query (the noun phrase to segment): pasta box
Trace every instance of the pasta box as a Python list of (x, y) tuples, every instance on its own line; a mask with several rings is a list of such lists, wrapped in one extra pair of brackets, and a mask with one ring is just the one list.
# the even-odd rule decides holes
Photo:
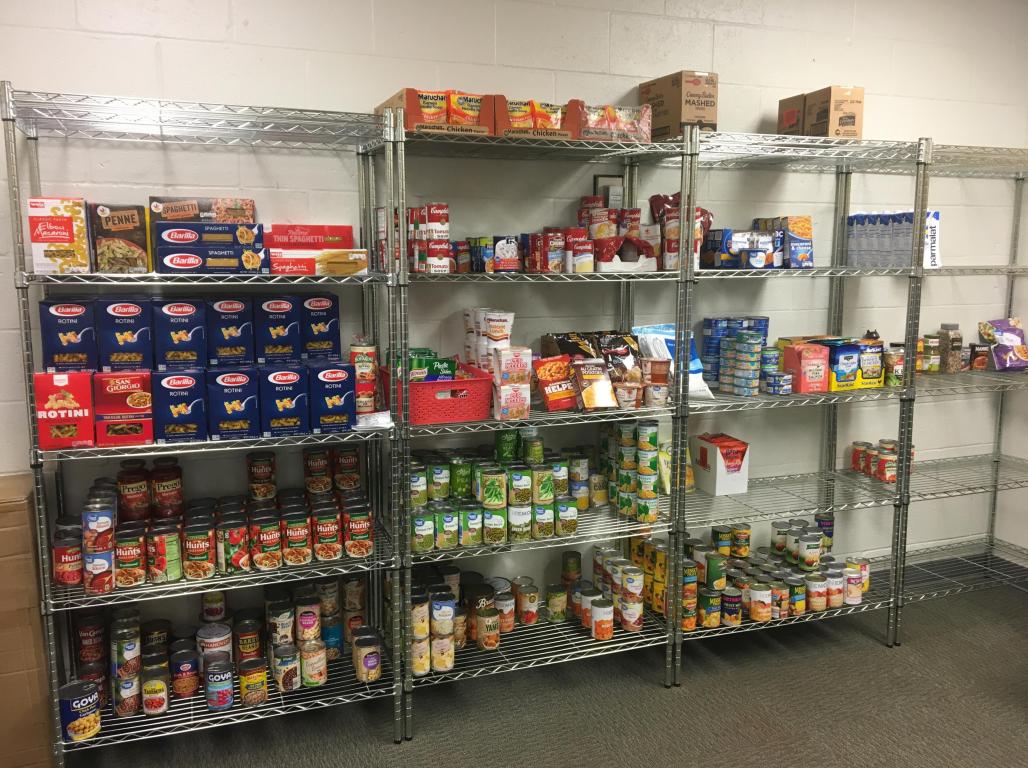
[(310, 433), (310, 427), (308, 393), (308, 370), (304, 365), (266, 366), (261, 368), (259, 374), (260, 381), (261, 431), (263, 437), (275, 437)]
[(201, 368), (167, 372), (156, 372), (152, 374), (154, 437), (157, 444), (196, 441), (206, 441), (208, 432), (205, 402), (205, 373)]
[(253, 247), (222, 245), (170, 246), (158, 245), (155, 250), (155, 266), (157, 272), (168, 274), (190, 274), (201, 273), (214, 274), (261, 273), (266, 274), (270, 272), (270, 258), (266, 249)]
[(89, 203), (87, 207), (94, 270), (99, 273), (132, 274), (148, 273), (150, 269), (149, 219), (146, 206), (103, 203)]
[(302, 301), (297, 297), (274, 297), (255, 302), (254, 307), (255, 355), (257, 363), (286, 362), (299, 362), (302, 358), (303, 334), (301, 328), (303, 317)]
[(829, 365), (829, 348), (819, 343), (802, 343), (784, 346), (783, 355), (783, 371), (793, 375), (793, 393), (816, 393), (828, 391)]
[(353, 430), (356, 423), (355, 367), (351, 365), (327, 361), (308, 361), (310, 404), (310, 426), (313, 433), (333, 433)]
[(109, 447), (153, 444), (151, 377), (150, 371), (123, 371), (125, 372), (96, 373), (93, 377), (93, 397), (95, 417), (96, 446)]
[(64, 373), (34, 373), (34, 386), (39, 449), (44, 450), (85, 447), (94, 447), (94, 417), (92, 403), (92, 374), (88, 372), (68, 372)]
[(37, 273), (49, 274), (89, 273), (90, 266), (88, 234), (84, 198), (53, 198), (31, 197), (27, 200), (28, 214), (28, 235), (32, 256), (32, 270)]
[(172, 369), (202, 367), (207, 357), (207, 349), (205, 331), (205, 302), (201, 300), (154, 299), (152, 303), (152, 321), (153, 325), (155, 368), (161, 371)]
[[(348, 225), (275, 224), (265, 227), (265, 243), (268, 248), (275, 248), (287, 250), (353, 249), (353, 228)], [(382, 238), (386, 237), (383, 231)]]
[(208, 365), (213, 366), (233, 366), (254, 364), (254, 332), (252, 306), (250, 299), (229, 299), (207, 300), (205, 311)]
[(692, 459), (696, 487), (707, 494), (715, 496), (745, 493), (748, 487), (749, 446), (746, 442), (723, 433), (704, 433), (690, 438), (690, 452)]
[(94, 304), (91, 299), (44, 300), (39, 302), (40, 328), (44, 369), (49, 372), (76, 370), (95, 370), (97, 366), (97, 346), (94, 322)]
[(150, 240), (157, 245), (156, 226), (159, 222), (191, 222), (249, 224), (256, 224), (256, 207), (253, 199), (228, 197), (211, 198), (199, 197), (164, 196), (150, 196), (148, 203), (152, 231)]
[(207, 403), (209, 434), (210, 440), (223, 440), (256, 438), (260, 436), (260, 418), (258, 372), (253, 368), (236, 368), (231, 370), (213, 371), (207, 377)]
[(305, 298), (302, 303), (302, 315), (303, 319), (302, 330), (302, 358), (339, 358), (341, 354), (340, 336), (339, 303), (337, 296), (329, 295), (327, 296), (313, 296)]
[(264, 227), (260, 224), (222, 223), (216, 222), (160, 221), (155, 223), (155, 247), (165, 248), (172, 247), (194, 247), (201, 246), (235, 247), (259, 250), (265, 247)]
[(145, 370), (153, 369), (153, 348), (151, 299), (126, 297), (119, 299), (96, 299), (94, 307), (99, 356), (99, 368), (103, 371)]

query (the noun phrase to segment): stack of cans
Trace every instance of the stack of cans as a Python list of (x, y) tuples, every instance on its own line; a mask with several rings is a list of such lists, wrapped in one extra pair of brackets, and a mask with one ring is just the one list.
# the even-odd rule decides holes
[(768, 394), (781, 395), (792, 394), (792, 375), (781, 371), (781, 350), (776, 347), (766, 346), (761, 351), (760, 375), (759, 388), (760, 392)]
[[(759, 335), (761, 347), (766, 344), (769, 324), (769, 318), (765, 316), (743, 316), (741, 317), (715, 317), (703, 319), (703, 340), (700, 355), (703, 366), (703, 376), (706, 381), (717, 386), (722, 391), (735, 394), (732, 390), (733, 381), (727, 376), (722, 377), (722, 346), (725, 340), (734, 341), (740, 332)], [(731, 349), (727, 358), (732, 359)]]

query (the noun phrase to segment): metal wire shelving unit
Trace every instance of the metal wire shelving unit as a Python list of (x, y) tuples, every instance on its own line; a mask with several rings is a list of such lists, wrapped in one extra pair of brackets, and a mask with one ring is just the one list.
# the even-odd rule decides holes
[[(363, 331), (380, 345), (377, 291), (388, 284), (389, 276), (374, 263), (368, 276), (324, 277), (257, 275), (42, 275), (27, 268), (22, 211), (24, 197), (42, 194), (38, 155), (39, 139), (85, 142), (103, 141), (201, 145), (226, 149), (299, 150), (349, 154), (356, 157), (361, 236), (366, 248), (373, 232), (376, 195), (371, 154), (384, 144), (386, 123), (380, 115), (27, 91), (16, 91), (6, 80), (0, 87), (0, 116), (3, 126), (18, 309), (20, 321), (36, 525), (41, 605), (50, 700), (54, 764), (63, 768), (66, 751), (163, 736), (374, 698), (393, 697), (395, 738), (401, 739), (402, 681), (387, 658), (381, 680), (371, 685), (357, 684), (349, 661), (331, 662), (329, 684), (288, 694), (273, 693), (266, 705), (251, 710), (238, 707), (223, 713), (208, 712), (202, 700), (175, 702), (167, 716), (116, 718), (107, 710), (100, 735), (85, 742), (62, 742), (57, 689), (73, 676), (70, 619), (74, 610), (150, 601), (217, 590), (232, 590), (356, 572), (369, 573), (368, 617), (385, 630), (386, 655), (399, 646), (400, 604), (399, 578), (385, 578), (400, 567), (394, 545), (399, 536), (388, 495), (392, 480), (388, 427), (330, 435), (48, 451), (38, 450), (33, 383), (35, 301), (56, 289), (100, 290), (111, 287), (204, 289), (306, 286), (361, 291)], [(343, 561), (161, 585), (147, 584), (98, 596), (86, 596), (81, 589), (53, 586), (49, 547), (55, 518), (65, 510), (64, 467), (100, 459), (211, 454), (264, 448), (343, 444), (364, 444), (370, 490), (380, 525), (374, 554), (363, 561)]]
[(502, 421), (493, 419), (481, 421), (434, 425), (411, 425), (410, 430), (410, 437), (424, 437), (485, 432), (530, 426), (540, 427), (571, 426), (587, 424), (614, 423), (619, 421), (654, 418), (671, 415), (674, 410), (672, 406), (666, 407), (645, 407), (630, 411), (618, 410), (609, 410), (589, 412), (549, 412), (544, 410), (532, 409), (527, 420)]

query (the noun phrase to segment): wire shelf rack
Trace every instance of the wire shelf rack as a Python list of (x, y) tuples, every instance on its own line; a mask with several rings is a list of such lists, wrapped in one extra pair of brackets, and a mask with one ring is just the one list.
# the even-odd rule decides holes
[(670, 498), (665, 496), (658, 500), (660, 514), (659, 521), (652, 523), (643, 523), (626, 518), (614, 512), (602, 512), (591, 510), (579, 513), (578, 528), (574, 535), (498, 546), (487, 546), (451, 549), (414, 554), (412, 558), (414, 563), (436, 562), (538, 549), (558, 548), (595, 542), (668, 532), (670, 528)]
[(518, 428), (527, 426), (546, 427), (612, 422), (641, 419), (653, 419), (663, 416), (669, 416), (674, 412), (672, 406), (622, 410), (618, 409), (592, 412), (553, 412), (532, 409), (528, 420), (507, 421), (491, 420), (434, 425), (417, 425), (410, 427), (410, 438), (492, 431)]
[(1028, 583), (1028, 550), (1000, 541), (990, 546), (987, 538), (908, 552), (904, 588), (904, 601), (915, 602), (1008, 585), (1023, 587)]
[(470, 645), (456, 651), (454, 670), (443, 673), (431, 673), (427, 676), (414, 678), (413, 685), (417, 687), (468, 679), (596, 657), (649, 647), (665, 645), (669, 640), (662, 617), (645, 610), (643, 629), (637, 632), (626, 632), (619, 627), (615, 627), (613, 639), (608, 641), (594, 641), (589, 632), (569, 613), (569, 621), (550, 624), (540, 617), (540, 623), (528, 626), (518, 625), (513, 632), (501, 635), (499, 648), (492, 651), (483, 651)]
[(71, 285), (78, 287), (95, 286), (174, 286), (193, 287), (216, 286), (323, 285), (363, 285), (371, 283), (381, 283), (387, 280), (387, 275), (375, 273), (357, 276), (319, 276), (252, 274), (165, 274), (159, 273), (137, 274), (57, 274), (19, 273), (17, 277), (26, 284)]
[(619, 162), (629, 158), (641, 163), (656, 163), (671, 157), (681, 157), (683, 146), (679, 143), (652, 143), (646, 144), (583, 140), (507, 137), (421, 132), (407, 132), (404, 138), (407, 155), (452, 158), (531, 161), (538, 160), (586, 162), (590, 163)]
[(208, 711), (203, 694), (186, 699), (172, 699), (167, 713), (153, 716), (137, 715), (126, 717), (115, 717), (110, 704), (102, 711), (100, 733), (87, 741), (63, 742), (64, 751), (74, 751), (197, 731), (229, 725), (392, 696), (394, 692), (393, 669), (387, 652), (382, 653), (382, 674), (379, 680), (372, 683), (361, 683), (356, 680), (354, 667), (347, 648), (342, 659), (328, 661), (328, 679), (324, 685), (287, 692), (278, 692), (269, 671), (269, 697), (266, 703), (257, 707), (242, 707), (237, 678), (233, 684), (236, 704), (231, 710), (220, 712)]
[(994, 178), (1014, 178), (1028, 176), (1028, 148), (1011, 148), (938, 144), (933, 147), (932, 160), (929, 170), (932, 176)]
[(641, 282), (671, 282), (679, 280), (679, 273), (675, 271), (659, 271), (638, 273), (624, 272), (554, 273), (497, 272), (493, 273), (477, 273), (411, 274), (410, 278), (413, 282), (426, 283), (475, 282), (522, 283), (520, 282), (551, 284), (586, 283), (592, 282), (603, 283)]
[(703, 168), (718, 169), (762, 168), (788, 171), (817, 172), (835, 172), (840, 165), (856, 172), (893, 173), (912, 173), (916, 162), (918, 145), (914, 142), (877, 141), (814, 137), (715, 132), (710, 133), (701, 132), (699, 165)]
[(701, 269), (694, 272), (696, 279), (775, 279), (829, 277), (899, 276), (909, 276), (913, 271), (909, 268), (879, 267), (815, 267), (804, 269)]
[(993, 265), (958, 266), (948, 266), (935, 269), (926, 269), (923, 273), (925, 277), (985, 276), (1004, 275), (1023, 275), (1028, 274), (1028, 265), (993, 264)]

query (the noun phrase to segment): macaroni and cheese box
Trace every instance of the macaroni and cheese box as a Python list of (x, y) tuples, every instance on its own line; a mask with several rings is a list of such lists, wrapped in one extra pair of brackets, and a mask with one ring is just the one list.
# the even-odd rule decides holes
[(309, 377), (310, 407), (310, 426), (313, 433), (333, 433), (353, 430), (356, 423), (355, 369), (353, 365), (343, 364), (332, 361), (312, 361), (308, 363)]
[(207, 378), (207, 404), (209, 431), (209, 440), (224, 440), (256, 438), (260, 436), (260, 418), (258, 372), (253, 368), (237, 368), (232, 370), (220, 371), (211, 371)]
[(205, 373), (201, 368), (167, 372), (152, 373), (154, 437), (157, 444), (196, 441), (206, 441), (208, 432), (205, 404)]
[(211, 366), (233, 366), (254, 364), (254, 332), (251, 300), (247, 299), (233, 299), (208, 300), (205, 308), (208, 363)]
[(68, 298), (64, 300), (44, 300), (39, 302), (40, 326), (43, 358), (42, 365), (47, 372), (54, 372), (76, 370), (97, 370), (97, 348), (92, 299), (78, 300)]
[(240, 273), (254, 274), (261, 273), (267, 274), (270, 270), (270, 263), (267, 250), (262, 248), (224, 245), (160, 246), (155, 247), (155, 268), (157, 272), (174, 274), (179, 273), (233, 274)]
[(153, 368), (153, 341), (151, 323), (151, 299), (126, 297), (118, 299), (96, 299), (94, 306), (99, 355), (99, 368), (103, 371), (148, 370)]
[(176, 369), (203, 367), (207, 358), (207, 348), (205, 334), (205, 302), (201, 300), (172, 300), (154, 299), (152, 304), (155, 368), (161, 371)]
[(32, 197), (27, 200), (28, 214), (28, 235), (32, 256), (32, 271), (42, 274), (88, 273), (90, 269), (89, 246), (84, 198), (50, 198)]
[(217, 198), (164, 196), (149, 196), (149, 212), (151, 224), (151, 239), (155, 248), (157, 243), (156, 226), (158, 222), (189, 222), (251, 224), (256, 224), (256, 207), (253, 199), (227, 197)]
[(42, 450), (87, 447), (94, 447), (94, 432), (92, 400), (92, 374), (88, 372), (69, 372), (65, 373), (34, 373), (35, 404), (38, 433), (38, 448)]
[(302, 365), (270, 365), (260, 368), (261, 433), (263, 437), (275, 437), (310, 433), (310, 427), (308, 393), (308, 369)]
[(264, 248), (264, 229), (262, 224), (243, 224), (208, 222), (201, 221), (193, 222), (160, 221), (155, 224), (155, 247), (166, 248), (207, 246), (222, 247), (238, 247), (259, 250)]
[(109, 447), (153, 444), (151, 377), (150, 371), (126, 371), (114, 373), (96, 373), (93, 377), (93, 397), (95, 416), (96, 446)]
[(338, 297), (333, 295), (308, 297), (303, 300), (302, 309), (303, 320), (302, 331), (303, 346), (302, 353), (303, 358), (330, 358), (337, 359), (341, 356), (339, 308)]
[(88, 203), (88, 219), (94, 270), (99, 273), (126, 274), (142, 274), (150, 271), (149, 221), (146, 206), (99, 203)]
[(302, 304), (300, 298), (285, 296), (254, 302), (255, 359), (258, 363), (285, 362), (299, 362), (302, 358)]

